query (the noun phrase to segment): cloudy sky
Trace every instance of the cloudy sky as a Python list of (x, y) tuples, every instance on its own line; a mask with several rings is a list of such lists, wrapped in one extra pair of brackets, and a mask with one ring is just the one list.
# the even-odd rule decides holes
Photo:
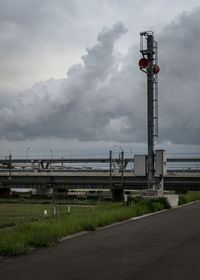
[(116, 144), (126, 148), (131, 147), (137, 152), (145, 151), (147, 134), (146, 130), (146, 76), (138, 70), (139, 51), (139, 31), (153, 30), (159, 45), (159, 63), (161, 70), (159, 74), (159, 136), (156, 147), (166, 149), (170, 152), (200, 152), (200, 112), (199, 108), (200, 76), (199, 66), (200, 62), (199, 46), (200, 42), (200, 7), (199, 0), (136, 1), (132, 0), (73, 0), (0, 0), (0, 145), (0, 156), (6, 155), (9, 149), (13, 154), (23, 155), (25, 147), (32, 147), (32, 155), (48, 153), (48, 147), (52, 148), (55, 153), (67, 153), (77, 151), (107, 151)]

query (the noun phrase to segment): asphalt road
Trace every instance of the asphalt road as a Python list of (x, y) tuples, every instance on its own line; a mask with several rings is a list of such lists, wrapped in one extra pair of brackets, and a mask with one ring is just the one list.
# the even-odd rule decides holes
[(24, 256), (0, 259), (0, 279), (5, 280), (36, 280), (56, 279), (75, 280), (108, 280), (124, 280), (128, 279), (145, 280), (161, 280), (170, 279), (193, 280), (200, 279), (200, 201), (183, 207), (164, 212), (140, 219), (131, 221), (115, 226), (93, 232), (77, 237), (63, 241), (49, 248), (32, 250), (29, 255)]

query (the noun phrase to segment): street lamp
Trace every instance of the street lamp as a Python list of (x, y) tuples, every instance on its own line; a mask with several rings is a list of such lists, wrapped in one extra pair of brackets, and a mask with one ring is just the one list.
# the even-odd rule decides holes
[(120, 149), (122, 153), (123, 152), (125, 151), (123, 149), (122, 146), (114, 145), (113, 150), (113, 159), (114, 157), (114, 149)]
[(115, 171), (117, 166), (116, 167), (115, 156), (115, 149), (116, 149), (120, 148), (116, 145), (114, 145), (113, 148), (113, 161), (114, 159), (113, 164), (113, 171)]
[(123, 150), (122, 146), (114, 145), (114, 149), (120, 149), (122, 153), (123, 151), (124, 153), (124, 148)]
[(12, 157), (10, 149), (9, 150), (9, 180), (11, 180), (11, 173), (12, 163), (11, 159)]
[(51, 159), (53, 159), (53, 149), (49, 148), (48, 147), (48, 151), (50, 151), (51, 155)]
[(114, 148), (118, 148), (122, 151), (119, 153), (119, 164), (118, 162), (119, 167), (119, 171), (121, 174), (121, 185), (123, 189), (124, 181), (124, 151), (122, 147), (123, 146), (119, 146), (115, 145)]
[(128, 147), (130, 153), (131, 159), (131, 173), (133, 173), (133, 151), (131, 147)]
[(119, 154), (119, 172), (121, 168), (122, 171), (123, 167), (122, 165), (120, 169), (120, 164), (123, 165), (123, 161), (122, 163), (124, 155), (124, 148), (123, 150), (122, 146), (114, 145), (113, 150), (113, 159), (114, 157), (114, 149), (120, 149), (121, 151)]
[(48, 149), (49, 153), (50, 151), (51, 157), (51, 164), (53, 160), (53, 149), (49, 148)]

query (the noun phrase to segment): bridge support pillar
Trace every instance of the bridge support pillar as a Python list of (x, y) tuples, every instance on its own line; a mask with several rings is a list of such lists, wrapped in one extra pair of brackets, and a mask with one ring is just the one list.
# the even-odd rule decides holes
[(12, 190), (9, 188), (0, 188), (0, 197), (10, 197), (12, 194)]
[(112, 199), (114, 201), (119, 201), (124, 199), (124, 190), (122, 188), (119, 188), (115, 189), (111, 189)]
[(57, 198), (64, 198), (68, 196), (68, 189), (66, 188), (67, 189), (63, 188), (59, 188), (55, 190), (54, 189), (54, 193), (53, 191), (54, 195), (56, 195)]

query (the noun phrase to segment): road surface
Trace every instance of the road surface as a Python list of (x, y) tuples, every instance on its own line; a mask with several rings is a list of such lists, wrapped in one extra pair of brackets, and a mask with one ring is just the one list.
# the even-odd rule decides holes
[(41, 280), (61, 279), (70, 280), (124, 280), (128, 279), (145, 280), (163, 280), (167, 279), (196, 280), (200, 280), (200, 201), (192, 204), (160, 213), (140, 219), (131, 221), (66, 240), (59, 243), (49, 248), (32, 250), (30, 254), (18, 257), (4, 258), (0, 258), (0, 279), (11, 280)]

